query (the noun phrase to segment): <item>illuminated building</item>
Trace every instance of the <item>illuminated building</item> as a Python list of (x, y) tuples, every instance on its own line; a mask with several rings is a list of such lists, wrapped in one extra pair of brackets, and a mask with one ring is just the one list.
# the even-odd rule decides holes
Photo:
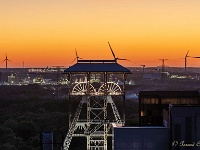
[(24, 84), (30, 84), (31, 82), (30, 75), (29, 77), (28, 73), (23, 81)]
[(33, 81), (34, 84), (45, 84), (45, 82), (42, 76), (38, 76), (34, 78)]
[(19, 79), (15, 73), (15, 75), (11, 74), (11, 76), (8, 76), (8, 84), (11, 85), (15, 85), (19, 84)]

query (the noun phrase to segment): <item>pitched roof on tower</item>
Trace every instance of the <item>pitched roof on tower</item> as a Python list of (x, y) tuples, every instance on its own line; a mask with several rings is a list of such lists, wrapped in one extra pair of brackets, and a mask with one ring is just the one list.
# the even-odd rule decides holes
[(128, 69), (124, 67), (119, 64), (114, 60), (79, 60), (77, 63), (72, 66), (71, 66), (65, 70), (64, 71), (65, 73), (76, 72), (117, 72), (130, 73), (132, 72)]

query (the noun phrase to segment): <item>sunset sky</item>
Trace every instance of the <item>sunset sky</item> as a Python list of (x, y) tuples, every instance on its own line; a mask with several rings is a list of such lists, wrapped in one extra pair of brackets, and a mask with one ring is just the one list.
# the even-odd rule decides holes
[[(22, 67), (24, 62), (26, 67), (41, 67), (62, 65), (68, 67), (75, 57), (75, 47), (80, 57), (86, 59), (114, 59), (108, 45), (108, 40), (117, 57), (129, 59), (131, 61), (119, 61), (119, 63), (125, 66), (138, 66), (144, 64), (147, 66), (157, 66), (161, 65), (160, 59), (168, 59), (165, 64), (172, 67), (178, 66), (184, 68), (184, 56), (189, 49), (189, 56), (200, 56), (200, 0), (0, 0), (0, 68), (4, 68), (6, 64), (2, 62), (7, 54), (10, 61), (7, 67)], [(188, 58), (188, 66), (195, 67), (200, 67), (200, 59), (196, 59)]]

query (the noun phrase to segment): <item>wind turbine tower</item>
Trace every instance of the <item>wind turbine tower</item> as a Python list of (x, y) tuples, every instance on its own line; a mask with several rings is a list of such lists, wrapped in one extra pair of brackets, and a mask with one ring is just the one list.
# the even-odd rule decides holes
[(6, 62), (6, 70), (8, 66), (8, 61), (10, 61), (7, 57), (7, 53), (6, 56), (5, 60), (4, 59), (3, 62), (5, 61)]
[(190, 50), (188, 50), (185, 56), (185, 74), (187, 71), (187, 57), (190, 57), (188, 55), (189, 51)]

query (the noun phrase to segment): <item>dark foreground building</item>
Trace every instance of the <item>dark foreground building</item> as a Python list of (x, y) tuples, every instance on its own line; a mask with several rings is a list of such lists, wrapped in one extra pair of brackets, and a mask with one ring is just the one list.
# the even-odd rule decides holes
[(169, 108), (169, 104), (176, 105), (184, 104), (191, 105), (196, 105), (200, 104), (200, 95), (198, 91), (141, 91), (139, 94), (139, 125), (142, 126), (163, 126), (163, 110)]
[(114, 127), (114, 149), (117, 150), (161, 150), (159, 149), (166, 150), (200, 150), (200, 105), (173, 105), (169, 104), (169, 108), (164, 111), (164, 116), (163, 118), (164, 126), (152, 126), (130, 127)]
[(169, 150), (169, 129), (166, 127), (115, 127), (114, 130), (114, 150)]
[(170, 143), (172, 150), (200, 150), (200, 105), (171, 105), (169, 106), (168, 121), (164, 118), (164, 121), (166, 121), (168, 126), (170, 130)]

